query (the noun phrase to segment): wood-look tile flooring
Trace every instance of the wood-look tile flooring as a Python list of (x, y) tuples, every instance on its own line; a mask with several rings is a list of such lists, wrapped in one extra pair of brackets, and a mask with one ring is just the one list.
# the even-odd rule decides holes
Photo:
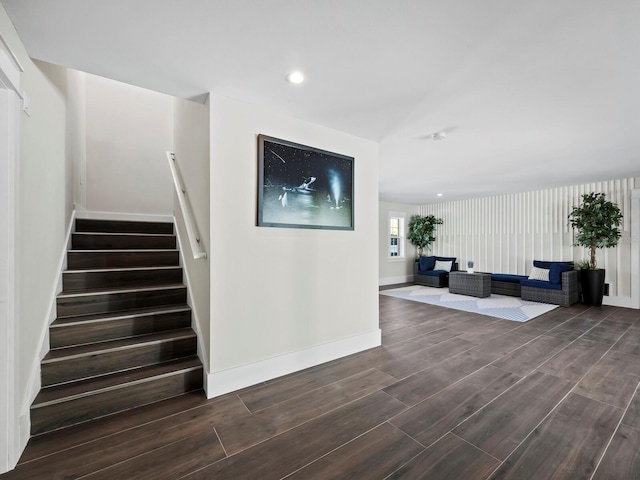
[(561, 307), (523, 324), (380, 295), (380, 324), (383, 334), (383, 346), (208, 401), (199, 392), (32, 439), (17, 468), (0, 479), (283, 479), (446, 479), (617, 480), (640, 479), (640, 311), (609, 307)]

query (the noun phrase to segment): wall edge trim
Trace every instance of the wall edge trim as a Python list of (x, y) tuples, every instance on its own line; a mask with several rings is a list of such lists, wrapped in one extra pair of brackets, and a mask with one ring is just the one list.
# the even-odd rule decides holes
[(387, 277), (379, 278), (379, 286), (384, 286), (405, 283), (411, 283), (414, 279), (414, 275), (404, 275), (402, 276)]
[(41, 388), (41, 360), (49, 352), (49, 326), (56, 319), (57, 296), (62, 290), (62, 273), (66, 266), (66, 255), (71, 243), (71, 235), (73, 231), (76, 217), (76, 210), (74, 209), (71, 214), (67, 228), (65, 239), (58, 263), (57, 272), (57, 278), (49, 297), (49, 308), (46, 319), (41, 330), (38, 343), (40, 346), (39, 354), (35, 356), (30, 370), (29, 379), (27, 383), (28, 389), (26, 397), (22, 400), (20, 408), (20, 438), (21, 452), (23, 452), (30, 437), (30, 408)]
[(208, 374), (205, 379), (205, 386), (207, 393), (207, 398), (212, 398), (295, 372), (381, 345), (381, 331), (379, 328), (374, 331), (319, 345), (252, 363)]
[(206, 380), (209, 374), (209, 360), (200, 328), (201, 322), (197, 311), (194, 307), (192, 298), (191, 297), (191, 283), (187, 264), (184, 259), (183, 244), (178, 226), (176, 217), (173, 215), (174, 227), (179, 250), (180, 264), (184, 273), (183, 277), (187, 288), (187, 304), (191, 307), (192, 319), (192, 324), (197, 336), (198, 356), (203, 365), (204, 385), (205, 393), (207, 393), (207, 384)]

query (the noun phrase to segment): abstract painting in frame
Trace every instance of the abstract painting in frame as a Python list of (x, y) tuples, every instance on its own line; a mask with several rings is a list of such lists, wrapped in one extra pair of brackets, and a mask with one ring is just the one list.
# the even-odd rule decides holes
[(257, 226), (269, 227), (302, 228), (348, 230), (354, 230), (354, 208), (353, 204), (354, 182), (354, 158), (347, 156), (263, 135), (258, 135), (258, 211)]

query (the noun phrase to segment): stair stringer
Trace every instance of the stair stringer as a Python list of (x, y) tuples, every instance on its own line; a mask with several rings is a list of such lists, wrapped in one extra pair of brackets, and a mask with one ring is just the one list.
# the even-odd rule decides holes
[(59, 258), (57, 279), (51, 290), (49, 297), (49, 306), (47, 315), (43, 320), (39, 337), (39, 354), (33, 358), (27, 383), (28, 389), (26, 394), (21, 403), (20, 408), (19, 429), (20, 427), (20, 442), (24, 449), (31, 435), (31, 406), (40, 391), (42, 386), (41, 377), (41, 364), (42, 360), (48, 353), (50, 349), (49, 334), (50, 325), (56, 320), (57, 297), (62, 291), (62, 273), (67, 267), (67, 252), (71, 246), (71, 240), (72, 234), (75, 230), (75, 223), (77, 212), (75, 208), (71, 214), (67, 227), (65, 241)]
[[(30, 385), (29, 396), (25, 395), (24, 407), (22, 409), (23, 413), (20, 418), (21, 429), (23, 433), (25, 446), (33, 431), (33, 423), (31, 419), (33, 404), (42, 390), (42, 360), (51, 352), (49, 335), (51, 324), (58, 318), (57, 311), (59, 294), (63, 291), (63, 274), (68, 268), (68, 255), (72, 248), (72, 237), (76, 230), (77, 219), (87, 219), (144, 222), (161, 222), (173, 224), (176, 234), (176, 240), (179, 247), (178, 231), (173, 217), (164, 215), (149, 215), (127, 214), (79, 211), (74, 210), (69, 221), (64, 247), (61, 253), (56, 284), (52, 290), (51, 299), (47, 321), (43, 323), (43, 329), (40, 336), (41, 350), (34, 360), (34, 364), (30, 377)], [(182, 259), (182, 251), (176, 257), (182, 267), (184, 263)], [(191, 327), (195, 332), (196, 326), (192, 320)], [(199, 382), (201, 389), (204, 382), (204, 377)], [(198, 334), (197, 341), (200, 345), (202, 341)], [(194, 311), (191, 307), (191, 315), (194, 316)], [(199, 345), (193, 346), (202, 349)], [(199, 376), (203, 376), (202, 370)], [(199, 362), (201, 357), (197, 356)]]
[[(205, 312), (201, 312), (192, 297), (193, 285), (190, 274), (189, 263), (185, 261), (185, 246), (190, 252), (189, 241), (182, 237), (185, 234), (184, 229), (179, 228), (178, 220), (173, 216), (174, 227), (178, 244), (180, 266), (183, 268), (183, 280), (187, 288), (187, 304), (191, 307), (192, 313), (192, 327), (196, 333), (197, 337), (197, 354), (203, 366), (203, 387), (208, 399), (210, 389), (207, 381), (210, 376), (209, 351), (204, 342), (204, 337), (202, 325), (203, 320), (209, 321), (210, 317), (210, 311)], [(205, 262), (209, 265), (209, 256), (196, 260), (199, 262)]]

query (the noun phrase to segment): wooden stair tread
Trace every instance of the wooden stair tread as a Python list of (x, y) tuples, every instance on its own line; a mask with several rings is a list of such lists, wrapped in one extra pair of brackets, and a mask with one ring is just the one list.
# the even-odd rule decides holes
[(173, 222), (158, 222), (76, 219), (76, 228), (71, 237), (71, 247), (67, 251), (67, 268), (62, 273), (63, 290), (56, 298), (57, 319), (49, 326), (50, 350), (41, 362), (42, 387), (31, 408), (31, 434), (40, 434), (108, 416), (202, 388), (204, 367), (197, 355), (197, 335), (191, 327), (192, 309), (186, 304), (188, 293), (184, 280), (176, 234)]
[(160, 265), (158, 266), (151, 266), (129, 267), (118, 267), (96, 268), (78, 269), (64, 270), (62, 274), (77, 274), (92, 273), (121, 272), (151, 271), (156, 270), (162, 270), (181, 269), (182, 267), (178, 265)]
[(135, 232), (101, 232), (81, 231), (77, 231), (72, 233), (75, 235), (98, 236), (118, 236), (129, 237), (133, 236), (148, 237), (154, 238), (155, 237), (176, 237), (176, 233), (157, 233)]
[(178, 305), (150, 307), (133, 309), (123, 311), (94, 314), (82, 315), (58, 318), (49, 326), (53, 328), (59, 328), (70, 325), (74, 325), (86, 323), (115, 320), (139, 317), (156, 314), (185, 312), (191, 310), (190, 305)]
[(182, 329), (169, 330), (119, 339), (93, 343), (51, 349), (43, 359), (42, 364), (60, 361), (69, 358), (78, 356), (93, 355), (114, 350), (134, 348), (138, 346), (153, 343), (160, 343), (180, 339), (197, 337), (195, 333), (191, 328), (186, 328)]
[(171, 234), (174, 230), (172, 222), (155, 221), (115, 220), (81, 219), (79, 217), (76, 221), (76, 232), (103, 232), (107, 233), (112, 232), (116, 233), (131, 232), (143, 232), (164, 233)]
[(176, 252), (179, 250), (175, 248), (100, 248), (102, 249), (90, 250), (67, 250), (68, 253), (82, 254), (87, 253), (126, 253), (147, 252), (151, 253), (166, 252)]
[(65, 292), (58, 294), (57, 298), (62, 299), (67, 298), (82, 297), (94, 295), (110, 294), (131, 293), (153, 291), (176, 289), (182, 289), (187, 288), (185, 284), (179, 283), (177, 284), (173, 283), (171, 284), (140, 286), (126, 287), (121, 287), (113, 288), (115, 287), (82, 290)]
[(43, 388), (37, 396), (31, 408), (37, 408), (67, 400), (71, 398), (89, 395), (99, 392), (116, 388), (122, 388), (133, 383), (146, 381), (150, 381), (156, 378), (187, 370), (191, 370), (203, 367), (197, 356), (191, 356), (158, 364), (141, 367), (130, 370), (115, 373)]

